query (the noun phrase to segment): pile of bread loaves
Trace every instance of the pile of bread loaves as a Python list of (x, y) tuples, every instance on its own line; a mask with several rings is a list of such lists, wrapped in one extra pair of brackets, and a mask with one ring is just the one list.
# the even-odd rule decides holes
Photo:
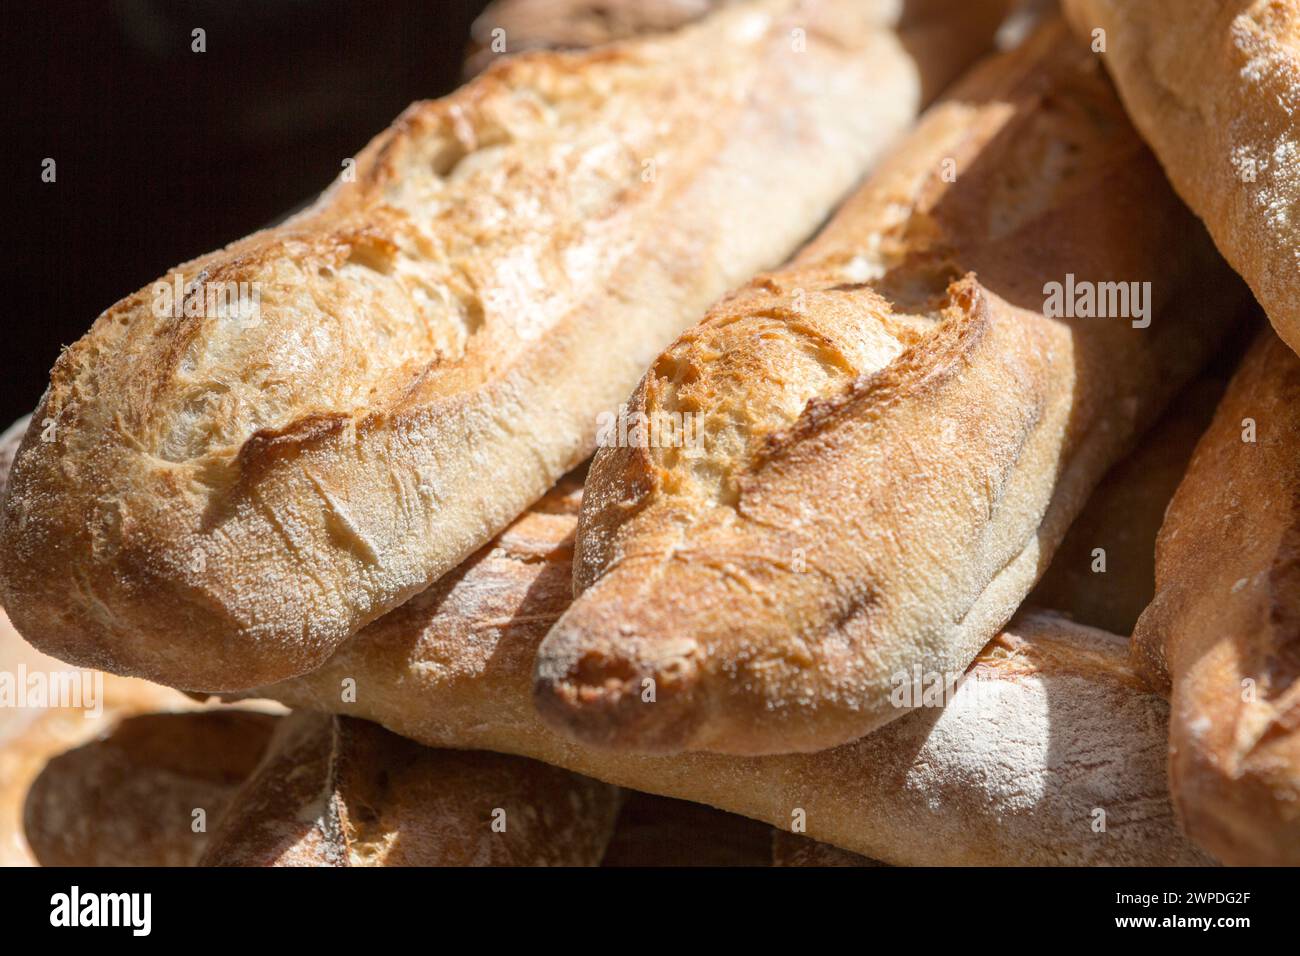
[[(59, 360), (10, 467), (0, 512), (0, 601), (18, 633), (0, 666), (105, 671), (102, 714), (46, 707), (6, 721), (0, 752), (3, 853), (46, 862), (388, 865), (676, 862), (959, 864), (1300, 864), (1300, 139), (1300, 0), (1062, 0), (796, 0), (616, 2), (506, 0), (476, 25), (470, 80), (449, 97), (412, 106), (304, 213), (186, 264), (109, 308)], [(207, 295), (228, 286), (257, 292), (251, 308)], [(184, 290), (172, 309), (158, 309), (158, 288)]]

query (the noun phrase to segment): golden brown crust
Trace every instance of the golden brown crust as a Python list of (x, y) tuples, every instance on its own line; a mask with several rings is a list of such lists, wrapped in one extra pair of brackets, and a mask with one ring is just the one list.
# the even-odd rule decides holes
[(1066, 0), (1065, 7), (1080, 34), (1105, 30), (1106, 50), (1101, 58), (1113, 76), (1134, 123), (1151, 144), (1180, 195), (1203, 220), (1229, 263), (1247, 280), (1281, 338), (1300, 352), (1300, 120), (1300, 0)]
[(260, 764), (231, 799), (198, 865), (265, 866), (345, 866), (348, 862), (336, 799), (328, 787), (335, 722), (326, 716), (297, 711), (279, 724)]
[(256, 766), (278, 718), (270, 714), (236, 710), (191, 713), (155, 713), (124, 717), (106, 734), (51, 758), (30, 786), (25, 803), (24, 832), (36, 859), (44, 866), (192, 866), (206, 847), (209, 829), (223, 813), (230, 798)]
[(1187, 831), (1208, 850), (1230, 864), (1300, 865), (1300, 360), (1273, 332), (1262, 333), (1236, 374), (1167, 511), (1156, 546), (1156, 596), (1141, 618), (1133, 638), (1136, 661), (1153, 684), (1171, 690), (1170, 779), (1174, 802)]
[[(163, 285), (202, 280), (178, 318), (155, 314), (158, 291), (148, 287), (112, 306), (57, 362), (36, 419), (53, 426), (22, 445), (0, 513), (0, 596), (19, 629), (39, 647), (64, 659), (197, 690), (237, 689), (309, 671), (358, 628), (422, 590), (480, 546), (592, 449), (599, 411), (617, 406), (655, 353), (725, 289), (786, 257), (919, 108), (923, 86), (951, 75), (988, 40), (965, 17), (949, 17), (948, 28), (967, 49), (939, 62), (917, 62), (895, 29), (898, 7), (885, 0), (756, 0), (662, 38), (631, 41), (580, 54), (541, 53), (508, 59), (445, 99), (414, 105), (373, 142), (316, 205), (287, 222), (172, 270)], [(240, 285), (257, 309), (230, 309), (206, 294)], [(984, 16), (1002, 0), (962, 4)]]
[[(590, 745), (654, 752), (693, 750), (748, 754), (819, 750), (855, 739), (899, 714), (889, 703), (891, 675), (901, 670), (962, 670), (1023, 600), (1096, 481), (1214, 349), (1248, 298), (1159, 173), (1094, 59), (1056, 19), (1016, 51), (986, 64), (935, 109), (788, 269), (758, 279), (725, 299), (658, 358), (629, 402), (630, 414), (702, 416), (703, 453), (634, 444), (600, 449), (592, 468), (579, 527), (575, 602), (540, 648), (537, 663), (536, 702), (550, 725)], [(1043, 315), (1048, 283), (1150, 282), (1149, 327), (1134, 315), (1052, 319)]]
[(1135, 451), (1110, 470), (1091, 495), (1054, 556), (1048, 570), (1026, 600), (1032, 604), (1061, 611), (1077, 621), (1121, 635), (1131, 634), (1138, 618), (1153, 597), (1155, 584), (1154, 563), (1155, 541), (1169, 501), (1182, 478), (1195, 447), (1210, 420), (1227, 381), (1204, 376), (1187, 387), (1162, 418), (1140, 441)]
[(494, 866), (596, 865), (604, 854), (619, 806), (617, 789), (544, 764), (499, 754), (430, 750), (368, 722), (301, 711), (284, 720), (263, 763), (234, 799), (202, 861), (206, 865), (245, 866)]
[[(629, 788), (707, 804), (787, 829), (802, 810), (810, 837), (894, 864), (1196, 864), (1206, 860), (1176, 829), (1164, 779), (1167, 706), (1132, 673), (1123, 640), (1049, 615), (1029, 613), (988, 646), (945, 710), (926, 707), (853, 744), (817, 754), (746, 758), (706, 754), (649, 756), (594, 750), (571, 743), (542, 724), (530, 700), (532, 664), (538, 644), (569, 602), (575, 495), (561, 488), (544, 506), (524, 514), (505, 534), (422, 597), (357, 634), (319, 671), (260, 692), (293, 705), (365, 717), (430, 746), (488, 749), (532, 757)], [(356, 698), (344, 700), (345, 680)], [(1103, 810), (1106, 830), (1094, 829)]]

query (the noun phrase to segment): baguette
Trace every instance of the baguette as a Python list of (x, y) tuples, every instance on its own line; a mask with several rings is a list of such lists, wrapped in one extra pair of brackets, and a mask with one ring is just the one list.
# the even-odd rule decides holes
[[(52, 694), (61, 686), (80, 692), (77, 697), (39, 702), (16, 707), (0, 693), (0, 866), (63, 865), (176, 865), (193, 862), (206, 840), (206, 832), (192, 830), (192, 809), (203, 808), (213, 823), (229, 790), (230, 775), (224, 770), (253, 754), (265, 741), (257, 736), (260, 715), (282, 710), (265, 700), (226, 712), (210, 713), (186, 695), (146, 681), (85, 672), (74, 686), (67, 666), (32, 649), (17, 633), (0, 610), (0, 678), (31, 689), (37, 676)], [(205, 744), (192, 754), (181, 729), (192, 716)], [(238, 727), (242, 738), (232, 741), (222, 727)], [(220, 742), (225, 749), (205, 753)]]
[(1060, 611), (1082, 623), (1121, 635), (1131, 635), (1138, 618), (1153, 598), (1155, 587), (1154, 560), (1155, 542), (1167, 505), (1183, 476), (1196, 444), (1211, 418), (1227, 382), (1211, 376), (1202, 376), (1186, 388), (1155, 427), (1143, 437), (1137, 449), (1108, 472), (1075, 520), (1044, 575), (1027, 599), (1030, 604)]
[(24, 832), (36, 860), (44, 866), (192, 866), (207, 846), (209, 824), (215, 824), (238, 788), (255, 767), (279, 717), (263, 712), (227, 710), (183, 713), (147, 713), (124, 717), (105, 734), (50, 759), (31, 785), (25, 801)]
[(1101, 58), (1116, 82), (1132, 120), (1151, 145), (1179, 194), (1204, 221), (1226, 259), (1247, 281), (1281, 338), (1300, 352), (1300, 0), (1065, 0), (1065, 8), (1078, 32), (1090, 36), (1098, 29), (1105, 31), (1106, 50)]
[[(823, 749), (853, 740), (901, 715), (890, 696), (893, 674), (963, 670), (1024, 600), (1093, 486), (1206, 360), (1248, 300), (1137, 137), (1095, 58), (1053, 17), (1021, 47), (986, 64), (929, 115), (792, 265), (730, 294), (658, 359), (628, 402), (628, 419), (694, 415), (703, 440), (692, 450), (633, 438), (601, 448), (592, 465), (578, 536), (574, 603), (538, 650), (536, 703), (550, 725), (586, 744), (647, 752), (709, 751), (751, 755)], [(1088, 315), (1084, 291), (1110, 298), (1113, 317), (1047, 317), (1052, 282)], [(1147, 309), (1122, 308), (1117, 284), (1147, 282)]]
[(1300, 865), (1300, 359), (1270, 330), (1257, 340), (1234, 378), (1170, 505), (1156, 545), (1156, 596), (1139, 621), (1133, 640), (1137, 664), (1150, 683), (1171, 692), (1169, 787), (1186, 832), (1214, 855), (1230, 864)]
[[(184, 699), (179, 694), (139, 682), (130, 682), (139, 686), (128, 689), (115, 688), (112, 678), (105, 678), (105, 704), (102, 714), (97, 718), (79, 709), (57, 709), (32, 711), (22, 715), (12, 714), (5, 720), (0, 739), (0, 867), (39, 865), (24, 832), (25, 805), (30, 787), (50, 759), (93, 738), (111, 727), (125, 715)], [(13, 666), (12, 660), (6, 659), (5, 668)]]
[(301, 712), (282, 720), (266, 757), (229, 806), (201, 863), (208, 866), (336, 866), (597, 865), (605, 850), (618, 811), (618, 790), (544, 764), (496, 754), (428, 750), (365, 721)]
[[(526, 756), (635, 790), (699, 802), (787, 829), (802, 810), (810, 837), (893, 864), (1192, 864), (1207, 860), (1177, 830), (1164, 781), (1167, 705), (1145, 689), (1130, 669), (1124, 640), (1047, 615), (1026, 615), (987, 648), (946, 709), (921, 708), (858, 742), (817, 754), (745, 758), (707, 754), (649, 756), (594, 749), (573, 743), (542, 724), (530, 700), (532, 664), (538, 643), (571, 600), (572, 538), (581, 491), (573, 475), (521, 517), (494, 543), (430, 589), (346, 642), (326, 666), (311, 674), (257, 691), (292, 706), (364, 717), (429, 746), (493, 750)], [(1105, 811), (1106, 831), (1095, 832), (1098, 809)]]
[[(0, 866), (32, 866), (38, 862), (24, 834), (24, 807), (29, 788), (51, 758), (111, 730), (125, 716), (151, 710), (192, 709), (197, 705), (176, 691), (137, 680), (106, 675), (96, 690), (93, 674), (81, 689), (80, 707), (18, 707), (6, 699), (0, 707)], [(11, 626), (0, 610), (0, 680), (12, 680), (14, 688), (29, 683), (33, 674), (55, 676), (68, 670), (65, 665), (32, 649)], [(94, 699), (86, 698), (87, 689)]]
[[(195, 690), (244, 688), (311, 670), (360, 627), (418, 593), (487, 540), (593, 449), (598, 415), (625, 396), (652, 357), (727, 287), (788, 255), (916, 112), (923, 89), (961, 68), (962, 56), (934, 62), (913, 59), (899, 5), (887, 0), (762, 0), (722, 11), (665, 38), (631, 41), (584, 53), (513, 57), (445, 99), (413, 105), (316, 204), (288, 222), (182, 266), (106, 311), (83, 339), (61, 354), (35, 418), (52, 427), (23, 441), (0, 512), (0, 600), (29, 641), (59, 658)], [(1003, 0), (981, 0), (954, 8), (945, 26), (965, 42), (967, 60), (985, 45)], [(154, 314), (167, 289), (197, 280), (180, 319)], [(215, 293), (244, 290), (231, 306)]]

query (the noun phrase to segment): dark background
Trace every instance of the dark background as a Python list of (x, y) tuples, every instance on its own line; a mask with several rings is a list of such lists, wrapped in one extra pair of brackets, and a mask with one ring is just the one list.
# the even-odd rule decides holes
[[(5, 0), (0, 5), (7, 175), (10, 212), (4, 217), (6, 285), (0, 307), (0, 430), (35, 406), (61, 347), (78, 339), (103, 309), (161, 275), (167, 268), (254, 231), (311, 198), (337, 176), (342, 164), (412, 101), (441, 95), (457, 85), (470, 22), (487, 3), (482, 0)], [(48, 156), (57, 162), (57, 182), (41, 182), (42, 161)], [(192, 29), (206, 30), (206, 53), (191, 52)]]

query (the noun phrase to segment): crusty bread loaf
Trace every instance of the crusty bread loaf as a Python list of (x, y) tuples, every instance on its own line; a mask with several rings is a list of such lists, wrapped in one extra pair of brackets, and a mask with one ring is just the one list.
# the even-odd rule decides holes
[(1076, 621), (1120, 635), (1131, 635), (1138, 618), (1151, 600), (1155, 589), (1154, 559), (1155, 541), (1169, 501), (1182, 478), (1195, 447), (1210, 420), (1227, 381), (1214, 376), (1203, 376), (1187, 386), (1152, 430), (1143, 435), (1135, 451), (1110, 470), (1091, 495), (1054, 556), (1046, 572), (1027, 600), (1032, 604), (1061, 611)]
[[(236, 779), (266, 740), (259, 723), (284, 709), (267, 701), (220, 710), (206, 709), (182, 693), (137, 679), (90, 673), (75, 674), (65, 665), (32, 649), (17, 633), (0, 610), (0, 680), (28, 686), (27, 707), (16, 707), (0, 693), (0, 866), (54, 865), (176, 865), (193, 862), (204, 846), (207, 832), (193, 830), (192, 810), (203, 808), (211, 824)], [(38, 685), (51, 689), (48, 699), (35, 702), (30, 693)], [(59, 702), (70, 706), (52, 706), (54, 689), (61, 687)]]
[(1175, 188), (1205, 223), (1227, 260), (1248, 282), (1281, 337), (1297, 352), (1300, 346), (1300, 0), (1064, 0), (1075, 29), (1090, 38), (1096, 30), (1105, 30), (1105, 51), (1101, 58), (1114, 78), (1131, 117), (1159, 157)]
[[(168, 700), (183, 699), (181, 695), (140, 682), (131, 682), (142, 686), (117, 689), (111, 676), (104, 683), (106, 701), (102, 714), (97, 718), (79, 709), (31, 710), (15, 720), (16, 714), (6, 720), (4, 732), (0, 736), (0, 867), (37, 865), (37, 859), (24, 833), (24, 810), (30, 786), (52, 758), (93, 738), (112, 726), (127, 713), (150, 709)], [(7, 669), (13, 665), (7, 660), (3, 666)]]
[[(85, 705), (62, 707), (35, 706), (17, 707), (6, 699), (0, 709), (0, 866), (32, 866), (37, 862), (24, 834), (24, 806), (31, 783), (53, 757), (109, 731), (124, 716), (151, 710), (194, 709), (197, 705), (178, 692), (139, 680), (100, 674), (103, 683), (97, 685), (92, 674), (76, 687), (79, 697), (66, 702)], [(30, 685), (34, 674), (47, 686), (54, 686), (54, 677), (69, 673), (67, 666), (34, 650), (16, 632), (0, 610), (0, 680)]]
[(542, 724), (530, 700), (532, 662), (539, 642), (570, 600), (572, 537), (580, 490), (568, 480), (515, 522), (498, 540), (421, 596), (357, 634), (319, 671), (261, 691), (294, 706), (363, 716), (431, 746), (485, 749), (525, 755), (630, 788), (700, 802), (788, 829), (801, 810), (810, 837), (894, 864), (1198, 863), (1206, 859), (1177, 831), (1164, 782), (1167, 705), (1143, 687), (1128, 666), (1125, 641), (1048, 615), (1027, 615), (987, 648), (946, 709), (923, 708), (852, 744), (818, 754), (747, 758), (705, 754), (649, 756), (597, 750), (571, 743)]
[[(901, 671), (961, 671), (1025, 598), (1094, 484), (1213, 351), (1248, 299), (1133, 131), (1096, 59), (1054, 18), (1021, 48), (988, 62), (932, 111), (792, 265), (730, 294), (655, 362), (629, 401), (627, 418), (696, 415), (697, 448), (633, 440), (599, 450), (592, 467), (579, 528), (575, 602), (538, 651), (536, 701), (549, 724), (588, 744), (651, 752), (708, 751), (748, 754), (819, 750), (857, 738), (903, 712), (891, 702), (891, 676)], [(1130, 283), (1149, 283), (1146, 314), (1111, 293)], [(1069, 317), (1047, 317), (1052, 282), (1070, 299)], [(1089, 317), (1085, 291), (1106, 300), (1111, 317)]]
[(123, 717), (106, 734), (51, 758), (30, 786), (25, 802), (24, 833), (37, 861), (43, 866), (193, 866), (206, 847), (210, 829), (220, 817), (235, 792), (257, 765), (278, 718), (270, 713), (229, 709), (190, 713), (152, 713)]
[(334, 866), (597, 865), (604, 853), (618, 809), (617, 789), (535, 761), (497, 754), (430, 750), (365, 721), (300, 711), (283, 720), (263, 761), (231, 803), (202, 862), (208, 865), (281, 866)]
[(1234, 864), (1300, 865), (1300, 359), (1271, 331), (1261, 335), (1232, 382), (1171, 503), (1158, 538), (1155, 598), (1139, 620), (1133, 644), (1139, 667), (1152, 683), (1171, 690), (1170, 786), (1176, 808), (1188, 833), (1223, 861)]
[[(592, 449), (600, 411), (618, 406), (652, 357), (726, 288), (787, 256), (916, 112), (923, 92), (983, 48), (993, 28), (974, 30), (1002, 0), (961, 4), (944, 23), (967, 47), (965, 54), (930, 63), (911, 57), (898, 3), (881, 0), (761, 0), (719, 12), (665, 38), (631, 41), (581, 53), (512, 57), (445, 99), (415, 105), (365, 149), (316, 205), (283, 225), (191, 262), (107, 310), (84, 338), (61, 354), (36, 418), (53, 426), (23, 442), (0, 513), (0, 599), (29, 641), (60, 658), (202, 691), (246, 687), (310, 670), (359, 627), (419, 592), (487, 540)], [(178, 318), (158, 313), (160, 291), (197, 281)]]
[[(535, 865), (546, 863), (593, 865), (603, 857), (618, 805), (615, 788), (531, 761), (492, 753), (434, 752), (361, 721), (306, 713), (283, 720), (272, 751), (258, 766), (279, 717), (263, 712), (229, 709), (186, 713), (142, 713), (99, 725), (100, 737), (51, 758), (27, 791), (24, 830), (36, 862), (48, 866), (187, 866), (201, 859), (219, 865)], [(58, 739), (40, 731), (24, 738), (25, 752), (44, 755)], [(504, 832), (492, 830), (497, 808), (504, 812)], [(195, 827), (195, 810), (204, 810), (203, 826)], [(0, 765), (17, 748), (0, 750)], [(203, 857), (214, 824), (212, 852)]]
[(585, 49), (650, 33), (670, 31), (698, 19), (731, 0), (495, 0), (472, 22), (464, 75), (470, 77), (484, 70), (500, 55), (547, 49)]

